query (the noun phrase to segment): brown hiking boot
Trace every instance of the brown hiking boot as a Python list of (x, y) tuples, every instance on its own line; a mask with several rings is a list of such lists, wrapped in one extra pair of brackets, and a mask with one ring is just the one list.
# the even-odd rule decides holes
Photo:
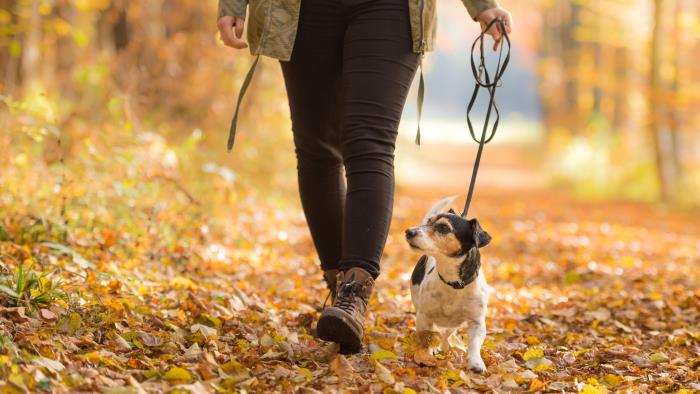
[(360, 268), (351, 268), (349, 271), (341, 272), (338, 278), (339, 282), (334, 300), (333, 305), (322, 312), (317, 325), (317, 334), (321, 339), (338, 343), (340, 347), (340, 352), (346, 354), (360, 352), (362, 345), (364, 316), (374, 285), (374, 280), (368, 272)]
[(323, 272), (323, 276), (328, 288), (330, 291), (331, 302), (333, 302), (335, 299), (337, 287), (337, 276), (340, 271), (337, 269), (331, 269)]

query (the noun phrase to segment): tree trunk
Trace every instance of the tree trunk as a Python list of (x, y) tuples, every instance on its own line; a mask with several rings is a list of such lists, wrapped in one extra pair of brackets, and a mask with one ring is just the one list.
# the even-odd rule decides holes
[(28, 22), (23, 46), (22, 59), (22, 66), (24, 87), (32, 87), (38, 83), (40, 59), (41, 54), (40, 50), (42, 31), (41, 33), (42, 26), (41, 25), (42, 19), (39, 10), (40, 0), (32, 0), (30, 7), (30, 16)]
[(662, 102), (659, 98), (660, 94), (660, 85), (661, 39), (661, 25), (663, 0), (654, 0), (653, 17), (653, 27), (651, 40), (649, 81), (648, 110), (648, 132), (653, 145), (655, 156), (657, 177), (659, 186), (660, 197), (662, 201), (667, 202), (671, 200), (672, 192), (671, 177), (668, 168), (665, 152), (666, 140), (661, 129), (660, 115), (661, 111), (660, 107)]
[(680, 18), (682, 10), (681, 0), (676, 0), (675, 3), (673, 21), (673, 37), (674, 43), (672, 46), (674, 59), (674, 75), (672, 85), (672, 106), (670, 109), (670, 120), (671, 124), (669, 132), (670, 132), (671, 165), (674, 179), (679, 181), (682, 177), (682, 168), (680, 146), (680, 137), (682, 121), (680, 113), (684, 110), (680, 106), (680, 77), (679, 75), (682, 71), (682, 56), (680, 22)]

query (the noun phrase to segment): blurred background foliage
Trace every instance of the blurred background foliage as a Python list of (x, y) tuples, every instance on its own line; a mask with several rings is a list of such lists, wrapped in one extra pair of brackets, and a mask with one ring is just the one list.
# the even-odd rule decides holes
[[(0, 377), (0, 392), (83, 391), (125, 392), (124, 384), (160, 392), (181, 380), (203, 380), (231, 391), (258, 379), (251, 391), (265, 391), (269, 384), (327, 384), (317, 355), (320, 346), (304, 333), (314, 319), (323, 287), (298, 198), (288, 107), (278, 63), (263, 58), (244, 102), (234, 152), (226, 153), (226, 139), (238, 89), (252, 60), (247, 51), (235, 52), (219, 43), (216, 30), (216, 0), (0, 0)], [(495, 140), (485, 148), (473, 210), (498, 241), (488, 248), (487, 276), (494, 278), (493, 327), (487, 364), (506, 365), (530, 345), (552, 359), (559, 371), (537, 371), (550, 390), (596, 392), (600, 381), (614, 390), (673, 391), (689, 386), (697, 369), (697, 293), (697, 207), (700, 201), (700, 4), (697, 0), (502, 0), (514, 16), (513, 57), (497, 96), (503, 119)], [(403, 241), (403, 230), (421, 217), (434, 198), (465, 191), (476, 145), (467, 136), (464, 112), (473, 84), (467, 52), (478, 30), (459, 0), (439, 0), (438, 49), (424, 61), (427, 85), (421, 147), (414, 147), (416, 83), (407, 103), (397, 145), (397, 197), (373, 332), (393, 340), (388, 349), (402, 349), (411, 329), (406, 288), (412, 256)], [(219, 355), (212, 367), (180, 362), (196, 346)], [(440, 387), (477, 387), (440, 371)], [(224, 334), (219, 342), (206, 342), (193, 326)], [(139, 331), (153, 345), (165, 336), (164, 346), (145, 351)], [(272, 349), (299, 361), (280, 364)], [(37, 369), (47, 365), (66, 371), (46, 375)], [(638, 200), (681, 213), (660, 215), (653, 206)], [(403, 349), (390, 366), (406, 365)], [(534, 378), (529, 391), (543, 390), (544, 383)], [(355, 370), (375, 371), (377, 359)], [(515, 387), (509, 366), (505, 392)], [(283, 339), (288, 348), (262, 346)], [(396, 377), (408, 377), (412, 369), (401, 367)], [(286, 339), (296, 338), (293, 353)], [(419, 371), (420, 380), (433, 373)]]
[[(243, 127), (233, 154), (227, 154), (224, 145), (235, 94), (251, 60), (246, 51), (234, 54), (217, 40), (215, 21), (216, 1), (170, 0), (129, 1), (121, 0), (0, 0), (0, 176), (2, 205), (28, 206), (44, 200), (45, 213), (65, 214), (66, 206), (100, 201), (111, 210), (93, 212), (96, 219), (108, 214), (129, 221), (128, 213), (148, 215), (158, 205), (180, 204), (185, 209), (236, 210), (235, 202), (251, 195), (280, 203), (296, 191), (288, 109), (278, 65), (272, 60), (265, 60), (243, 105)], [(499, 96), (505, 119), (489, 160), (510, 167), (513, 180), (500, 183), (515, 188), (523, 184), (574, 191), (584, 197), (659, 201), (678, 208), (700, 204), (700, 62), (700, 4), (692, 0), (540, 0), (526, 3), (504, 0), (502, 4), (515, 14), (514, 59)], [(467, 144), (462, 111), (472, 85), (467, 68), (468, 48), (477, 29), (457, 1), (440, 3), (439, 49), (427, 61), (426, 150), (456, 141)], [(414, 105), (408, 101), (398, 153), (407, 157), (398, 163), (399, 179), (415, 176), (421, 151), (411, 147)], [(472, 160), (465, 147), (457, 174), (460, 185)], [(59, 195), (64, 205), (54, 204)]]

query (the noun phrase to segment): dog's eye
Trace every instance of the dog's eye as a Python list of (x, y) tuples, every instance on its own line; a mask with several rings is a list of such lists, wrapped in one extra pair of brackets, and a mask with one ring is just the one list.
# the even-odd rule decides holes
[(450, 231), (449, 226), (443, 223), (438, 223), (440, 224), (436, 224), (435, 227), (434, 227), (436, 231), (443, 234), (451, 232)]

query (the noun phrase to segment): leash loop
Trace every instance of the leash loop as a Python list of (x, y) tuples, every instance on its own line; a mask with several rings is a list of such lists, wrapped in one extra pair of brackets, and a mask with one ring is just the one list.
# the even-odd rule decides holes
[[(470, 181), (467, 197), (462, 215), (466, 219), (472, 199), (484, 145), (490, 142), (494, 137), (500, 121), (500, 113), (496, 105), (495, 98), (496, 88), (502, 86), (501, 78), (504, 74), (510, 59), (511, 42), (507, 34), (504, 20), (499, 18), (493, 18), (474, 41), (471, 47), (471, 68), (475, 81), (475, 86), (468, 104), (466, 115), (469, 132), (473, 140), (479, 144)], [(501, 39), (498, 60), (492, 79), (486, 66), (484, 44), (484, 36), (496, 23), (500, 29)], [(477, 138), (471, 119), (471, 113), (481, 88), (486, 89), (490, 98), (480, 139)], [(492, 111), (496, 114), (489, 134), (488, 132)], [(478, 43), (479, 58), (478, 67), (474, 55)], [(507, 44), (505, 59), (503, 55), (505, 44)]]

